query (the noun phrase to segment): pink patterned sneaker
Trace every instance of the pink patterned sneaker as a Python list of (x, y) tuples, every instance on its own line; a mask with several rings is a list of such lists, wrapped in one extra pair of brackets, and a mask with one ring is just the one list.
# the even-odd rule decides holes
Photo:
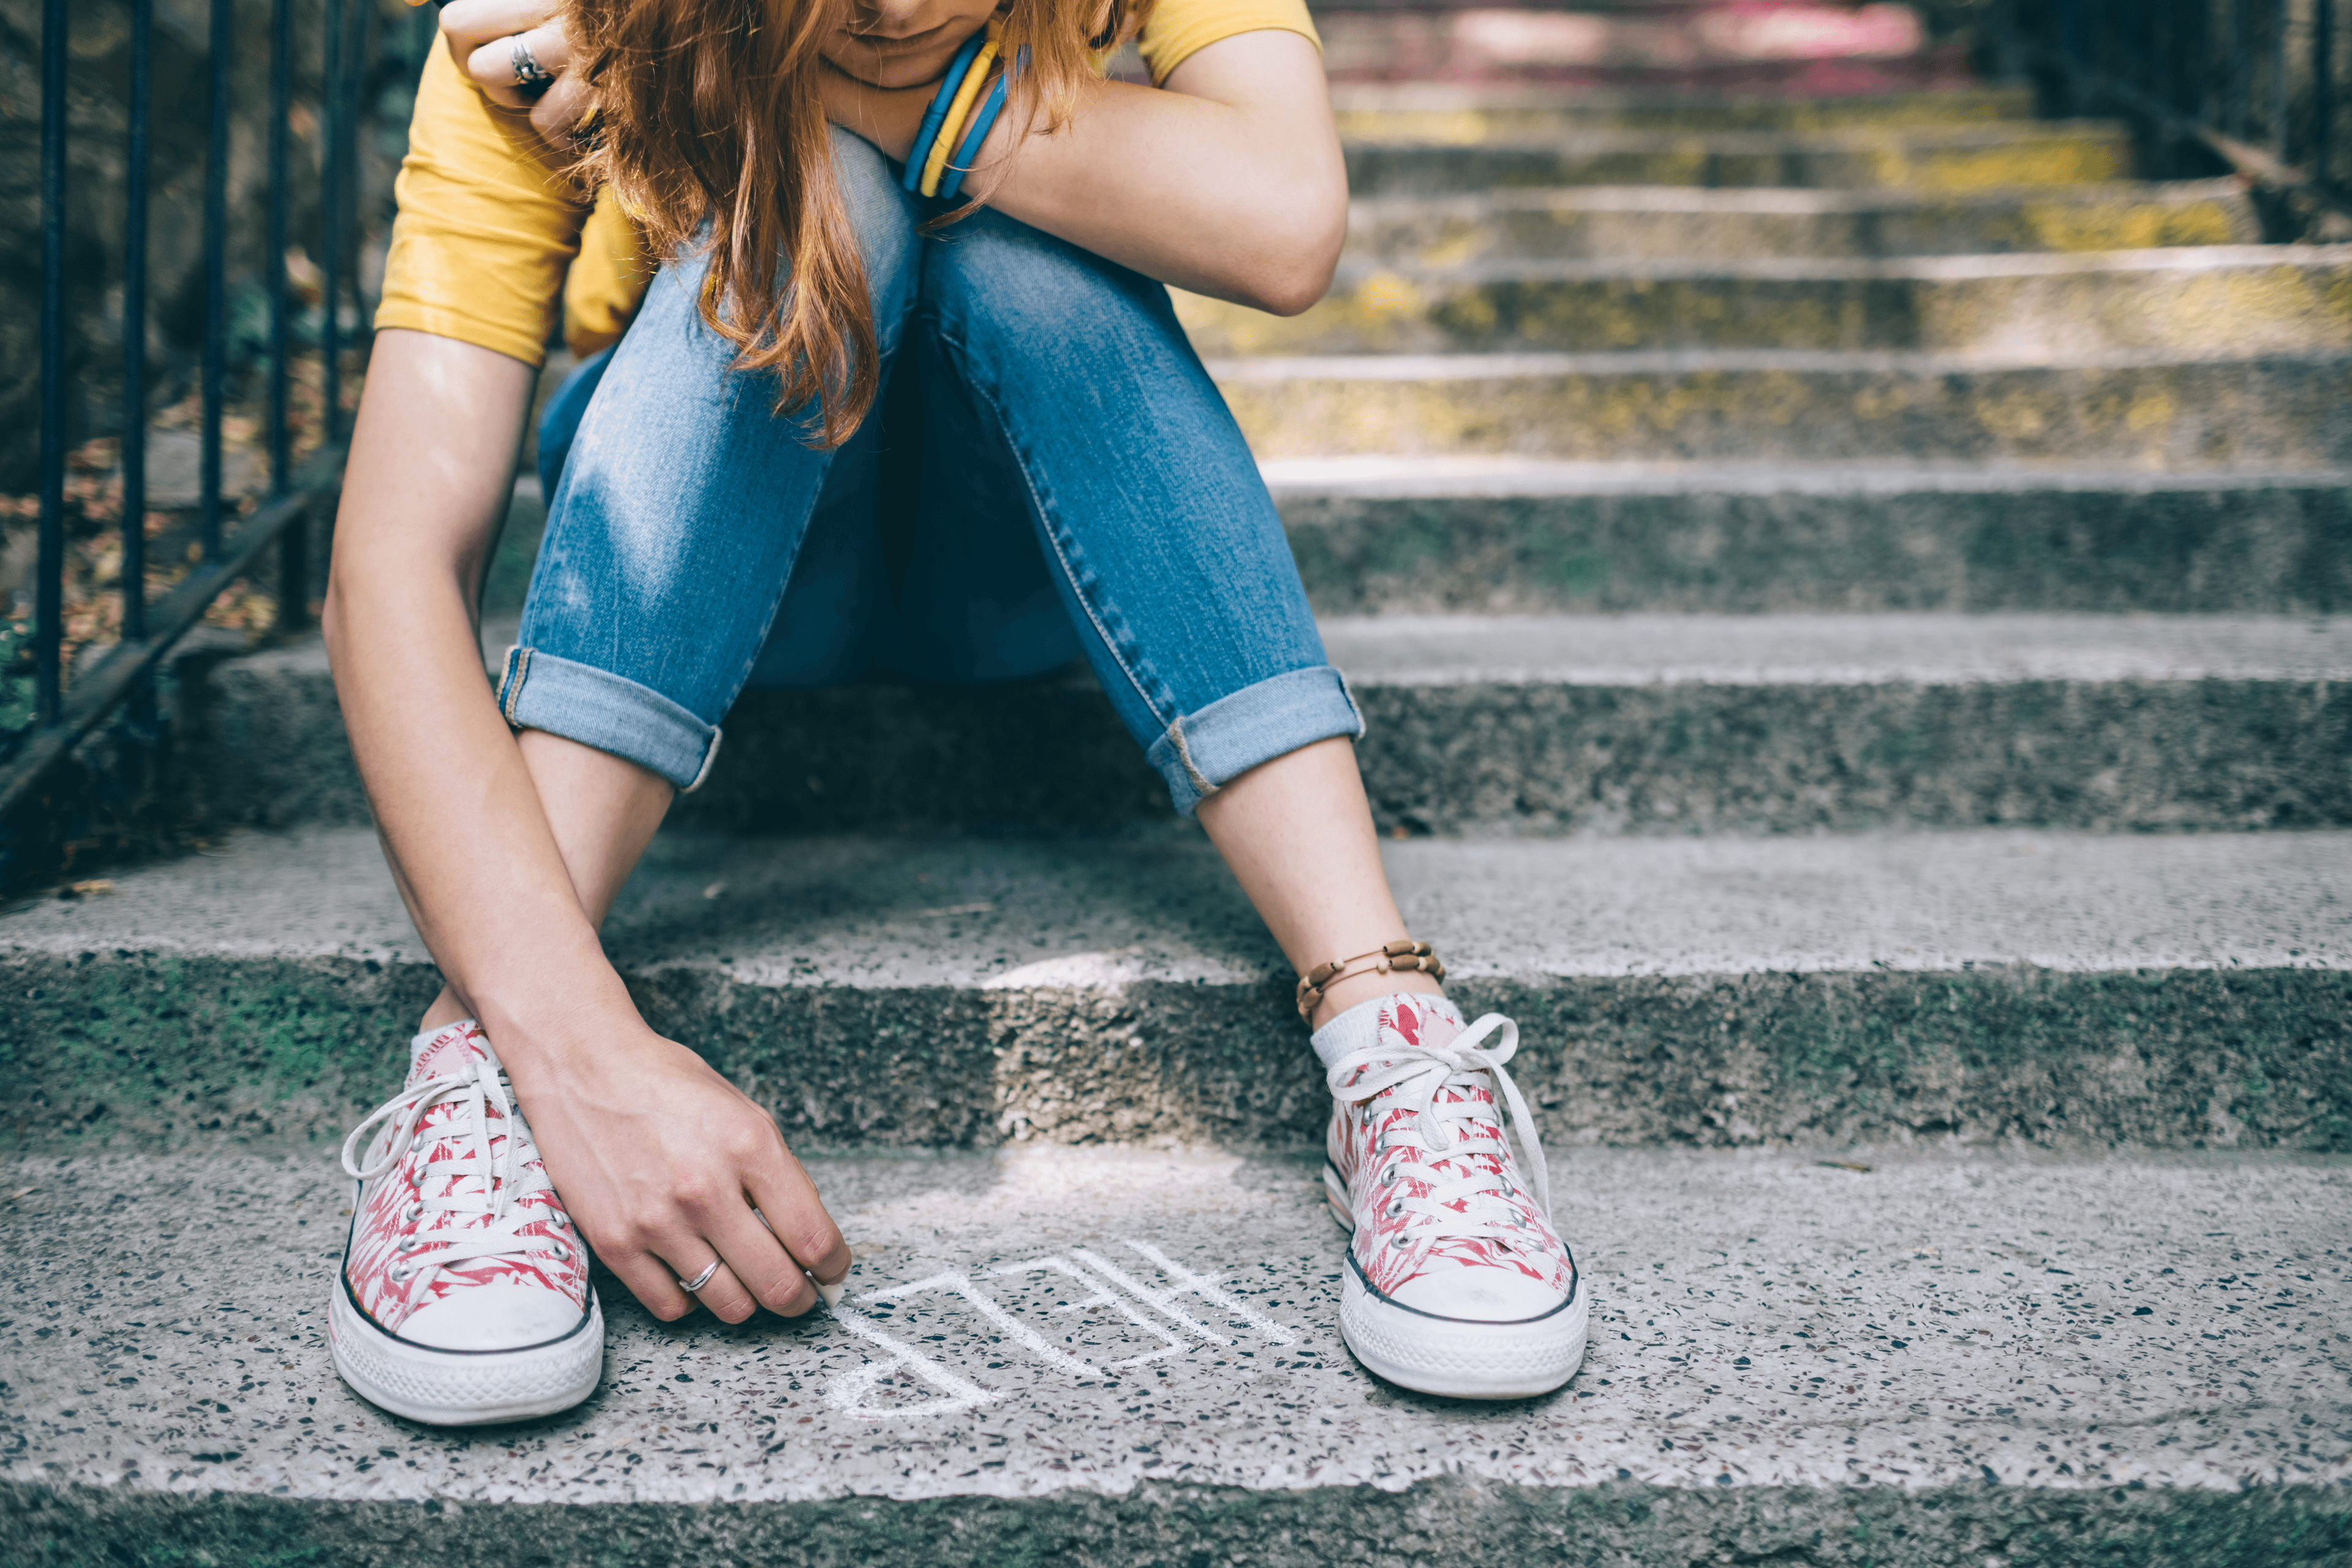
[(396, 1415), (436, 1425), (488, 1424), (547, 1415), (570, 1407), (593, 1392), (601, 1375), (604, 1325), (588, 1278), (588, 1257), (558, 1199), (485, 1033), (470, 1018), (415, 1037), (407, 1088), (364, 1120), (345, 1142), (342, 1166), (360, 1182), (345, 1259), (331, 1296), (330, 1339), (337, 1370), (362, 1397)]
[[(1465, 1027), (1458, 1010), (1441, 997), (1399, 993), (1358, 1005), (1317, 1031), (1313, 1041), (1336, 1100), (1328, 1140), (1326, 1189), (1337, 1218), (1352, 1235), (1340, 1308), (1343, 1337), (1356, 1358), (1378, 1375), (1417, 1392), (1466, 1398), (1522, 1398), (1551, 1392), (1573, 1375), (1584, 1352), (1590, 1308), (1572, 1256), (1549, 1222), (1548, 1171), (1532, 1118), (1504, 1067), (1517, 1048), (1517, 1025), (1496, 1014)], [(1523, 1180), (1496, 1110), (1499, 1090), (1534, 1178)]]

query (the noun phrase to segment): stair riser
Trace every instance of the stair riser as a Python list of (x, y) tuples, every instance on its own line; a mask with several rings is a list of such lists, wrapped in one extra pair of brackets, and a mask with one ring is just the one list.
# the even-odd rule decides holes
[(2128, 364), (2107, 367), (1825, 366), (1614, 370), (1589, 363), (1564, 370), (1497, 364), (1496, 374), (1402, 379), (1347, 374), (1327, 360), (1296, 371), (1276, 362), (1219, 361), (1224, 394), (1260, 458), (1368, 454), (1513, 454), (1591, 460), (1849, 458), (2073, 460), (2190, 468), (2240, 465), (2337, 467), (2352, 461), (2352, 359)]
[(1577, 205), (1573, 196), (1539, 203), (1498, 201), (1477, 211), (1457, 203), (1410, 204), (1393, 201), (1360, 204), (1350, 219), (1349, 257), (1359, 262), (1426, 268), (1510, 259), (1738, 260), (1766, 257), (1882, 258), (2050, 251), (2083, 251), (2248, 243), (2261, 239), (2260, 225), (2242, 195), (2158, 200), (2122, 187), (2102, 187), (2098, 200), (2057, 191), (2002, 203), (1906, 204), (1853, 211), (1769, 213), (1597, 210)]
[(1701, 142), (1616, 147), (1528, 144), (1452, 148), (1359, 142), (1346, 149), (1350, 189), (1356, 196), (1454, 195), (1468, 190), (1588, 185), (1658, 185), (1712, 188), (1799, 187), (1956, 192), (2123, 180), (2132, 174), (2130, 147), (2124, 136), (2070, 132), (2005, 139), (1984, 145), (1802, 146), (1777, 149), (1712, 148)]
[[(331, 1562), (348, 1568), (507, 1568), (517, 1563), (626, 1563), (632, 1568), (708, 1568), (713, 1562), (791, 1563), (804, 1568), (870, 1568), (883, 1564), (1245, 1561), (1269, 1568), (1323, 1568), (1335, 1562), (1385, 1560), (1400, 1539), (1416, 1542), (1413, 1561), (1447, 1568), (1556, 1559), (1569, 1542), (1626, 1564), (1682, 1563), (1727, 1553), (1916, 1568), (1976, 1559), (1984, 1542), (2031, 1539), (2040, 1563), (2095, 1560), (2124, 1567), (2190, 1561), (2208, 1568), (2276, 1568), (2279, 1541), (2312, 1544), (2315, 1562), (2347, 1548), (2352, 1524), (2339, 1489), (2268, 1486), (2239, 1494), (2195, 1489), (1833, 1489), (1748, 1487), (1690, 1489), (1628, 1483), (1570, 1489), (1427, 1483), (1401, 1493), (1357, 1487), (1272, 1491), (1150, 1484), (1128, 1496), (1068, 1491), (1052, 1497), (728, 1504), (318, 1502), (271, 1497), (8, 1484), (0, 1489), (0, 1549), (25, 1564), (125, 1563), (163, 1540), (217, 1568)], [(1815, 1542), (1871, 1541), (1869, 1557), (1820, 1556)]]
[[(1618, 1144), (1842, 1146), (1924, 1139), (2032, 1145), (2352, 1149), (2352, 975), (2325, 969), (2071, 973), (2022, 967), (1958, 972), (1459, 980), (1450, 988), (1469, 1012), (1509, 1012), (1527, 1041), (1512, 1069), (1550, 1142)], [(1329, 1100), (1281, 983), (1134, 984), (1103, 988), (759, 985), (705, 966), (627, 974), (649, 1023), (698, 1052), (771, 1110), (794, 1141), (828, 1145), (987, 1145), (1008, 1141), (1305, 1146), (1320, 1139)], [(108, 954), (81, 961), (19, 953), (0, 962), (0, 1022), (11, 1045), (1, 1121), (21, 1152), (338, 1140), (355, 1118), (397, 1087), (401, 1039), (439, 985), (426, 964)]]
[(2214, 356), (2352, 348), (2352, 260), (2319, 264), (2278, 263), (2161, 272), (2133, 269), (1967, 279), (1529, 278), (1464, 280), (1380, 271), (1344, 277), (1324, 300), (1299, 317), (1280, 318), (1196, 296), (1181, 296), (1179, 314), (1203, 355), (1706, 349), (1881, 350), (2071, 356), (2157, 351)]
[(2209, 490), (1917, 490), (1897, 494), (1715, 493), (1389, 500), (1295, 496), (1282, 501), (1293, 550), (1318, 613), (1587, 613), (1986, 612), (2011, 611), (2328, 614), (2352, 609), (2352, 492), (2339, 487)]
[[(1370, 728), (1358, 753), (1382, 827), (1436, 834), (1537, 834), (2033, 825), (2107, 830), (2317, 826), (2352, 822), (2352, 688), (2320, 680), (2028, 681), (1958, 684), (1385, 685), (1360, 678), (1353, 687)], [(678, 800), (668, 820), (686, 827), (751, 833), (963, 829), (1092, 830), (1167, 820), (1167, 795), (1096, 689), (1073, 680), (947, 692), (880, 686), (747, 694), (729, 720), (725, 750), (705, 787)], [(323, 672), (226, 670), (184, 752), (199, 819), (212, 825), (364, 824), (365, 804)]]
[(1567, 95), (1512, 95), (1483, 104), (1475, 93), (1460, 93), (1454, 103), (1426, 92), (1401, 102), (1393, 93), (1342, 88), (1333, 94), (1337, 122), (1344, 138), (1462, 145), (1555, 137), (1591, 129), (1622, 129), (1702, 134), (1729, 132), (1806, 132), (1859, 128), (1888, 129), (1985, 123), (2030, 119), (2035, 107), (2029, 89), (1992, 89), (1947, 93), (1815, 100), (1723, 101), (1580, 102)]

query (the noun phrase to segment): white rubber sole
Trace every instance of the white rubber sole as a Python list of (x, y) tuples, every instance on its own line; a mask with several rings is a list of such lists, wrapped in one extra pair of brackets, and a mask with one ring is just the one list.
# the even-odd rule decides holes
[[(1524, 1322), (1487, 1323), (1431, 1316), (1387, 1300), (1367, 1286), (1350, 1257), (1344, 1272), (1340, 1319), (1343, 1339), (1355, 1357), (1377, 1376), (1416, 1392), (1456, 1398), (1498, 1400), (1529, 1398), (1550, 1393), (1568, 1382), (1580, 1365), (1589, 1335), (1589, 1299), (1579, 1278), (1575, 1299), (1553, 1313)], [(1343, 1184), (1327, 1165), (1324, 1183), (1335, 1221), (1351, 1236), (1354, 1226)]]
[(601, 1378), (604, 1333), (600, 1305), (591, 1291), (586, 1321), (575, 1331), (555, 1341), (509, 1352), (462, 1352), (436, 1350), (401, 1340), (372, 1322), (350, 1301), (339, 1270), (331, 1289), (329, 1336), (336, 1369), (346, 1383), (366, 1401), (397, 1415), (437, 1426), (487, 1425), (546, 1415), (570, 1408), (593, 1393)]

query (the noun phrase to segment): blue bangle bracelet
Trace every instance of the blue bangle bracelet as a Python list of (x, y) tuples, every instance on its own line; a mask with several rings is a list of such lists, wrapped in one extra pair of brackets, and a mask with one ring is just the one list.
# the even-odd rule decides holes
[(952, 199), (957, 194), (1006, 99), (1011, 75), (1010, 71), (1000, 74), (981, 108), (972, 119), (970, 129), (962, 143), (950, 157), (946, 174), (938, 193), (940, 199)]
[(985, 27), (972, 34), (954, 58), (923, 120), (907, 162), (901, 188), (910, 193), (919, 192), (924, 163), (948, 110), (967, 72), (985, 40)]

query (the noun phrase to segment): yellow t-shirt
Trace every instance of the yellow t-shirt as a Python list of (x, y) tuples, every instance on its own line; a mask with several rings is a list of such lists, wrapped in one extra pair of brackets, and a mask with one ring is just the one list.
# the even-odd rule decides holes
[[(616, 341), (637, 308), (655, 266), (636, 229), (606, 192), (589, 202), (559, 171), (520, 112), (494, 104), (459, 73), (447, 50), (436, 45), (422, 73), (405, 160), (394, 184), (398, 208), (375, 324), (455, 338), (539, 365), (560, 308), (565, 341), (573, 353), (585, 355)], [(1243, 32), (1276, 30), (1297, 33), (1320, 45), (1303, 0), (1157, 0), (1137, 46), (1157, 85), (1199, 48)]]

